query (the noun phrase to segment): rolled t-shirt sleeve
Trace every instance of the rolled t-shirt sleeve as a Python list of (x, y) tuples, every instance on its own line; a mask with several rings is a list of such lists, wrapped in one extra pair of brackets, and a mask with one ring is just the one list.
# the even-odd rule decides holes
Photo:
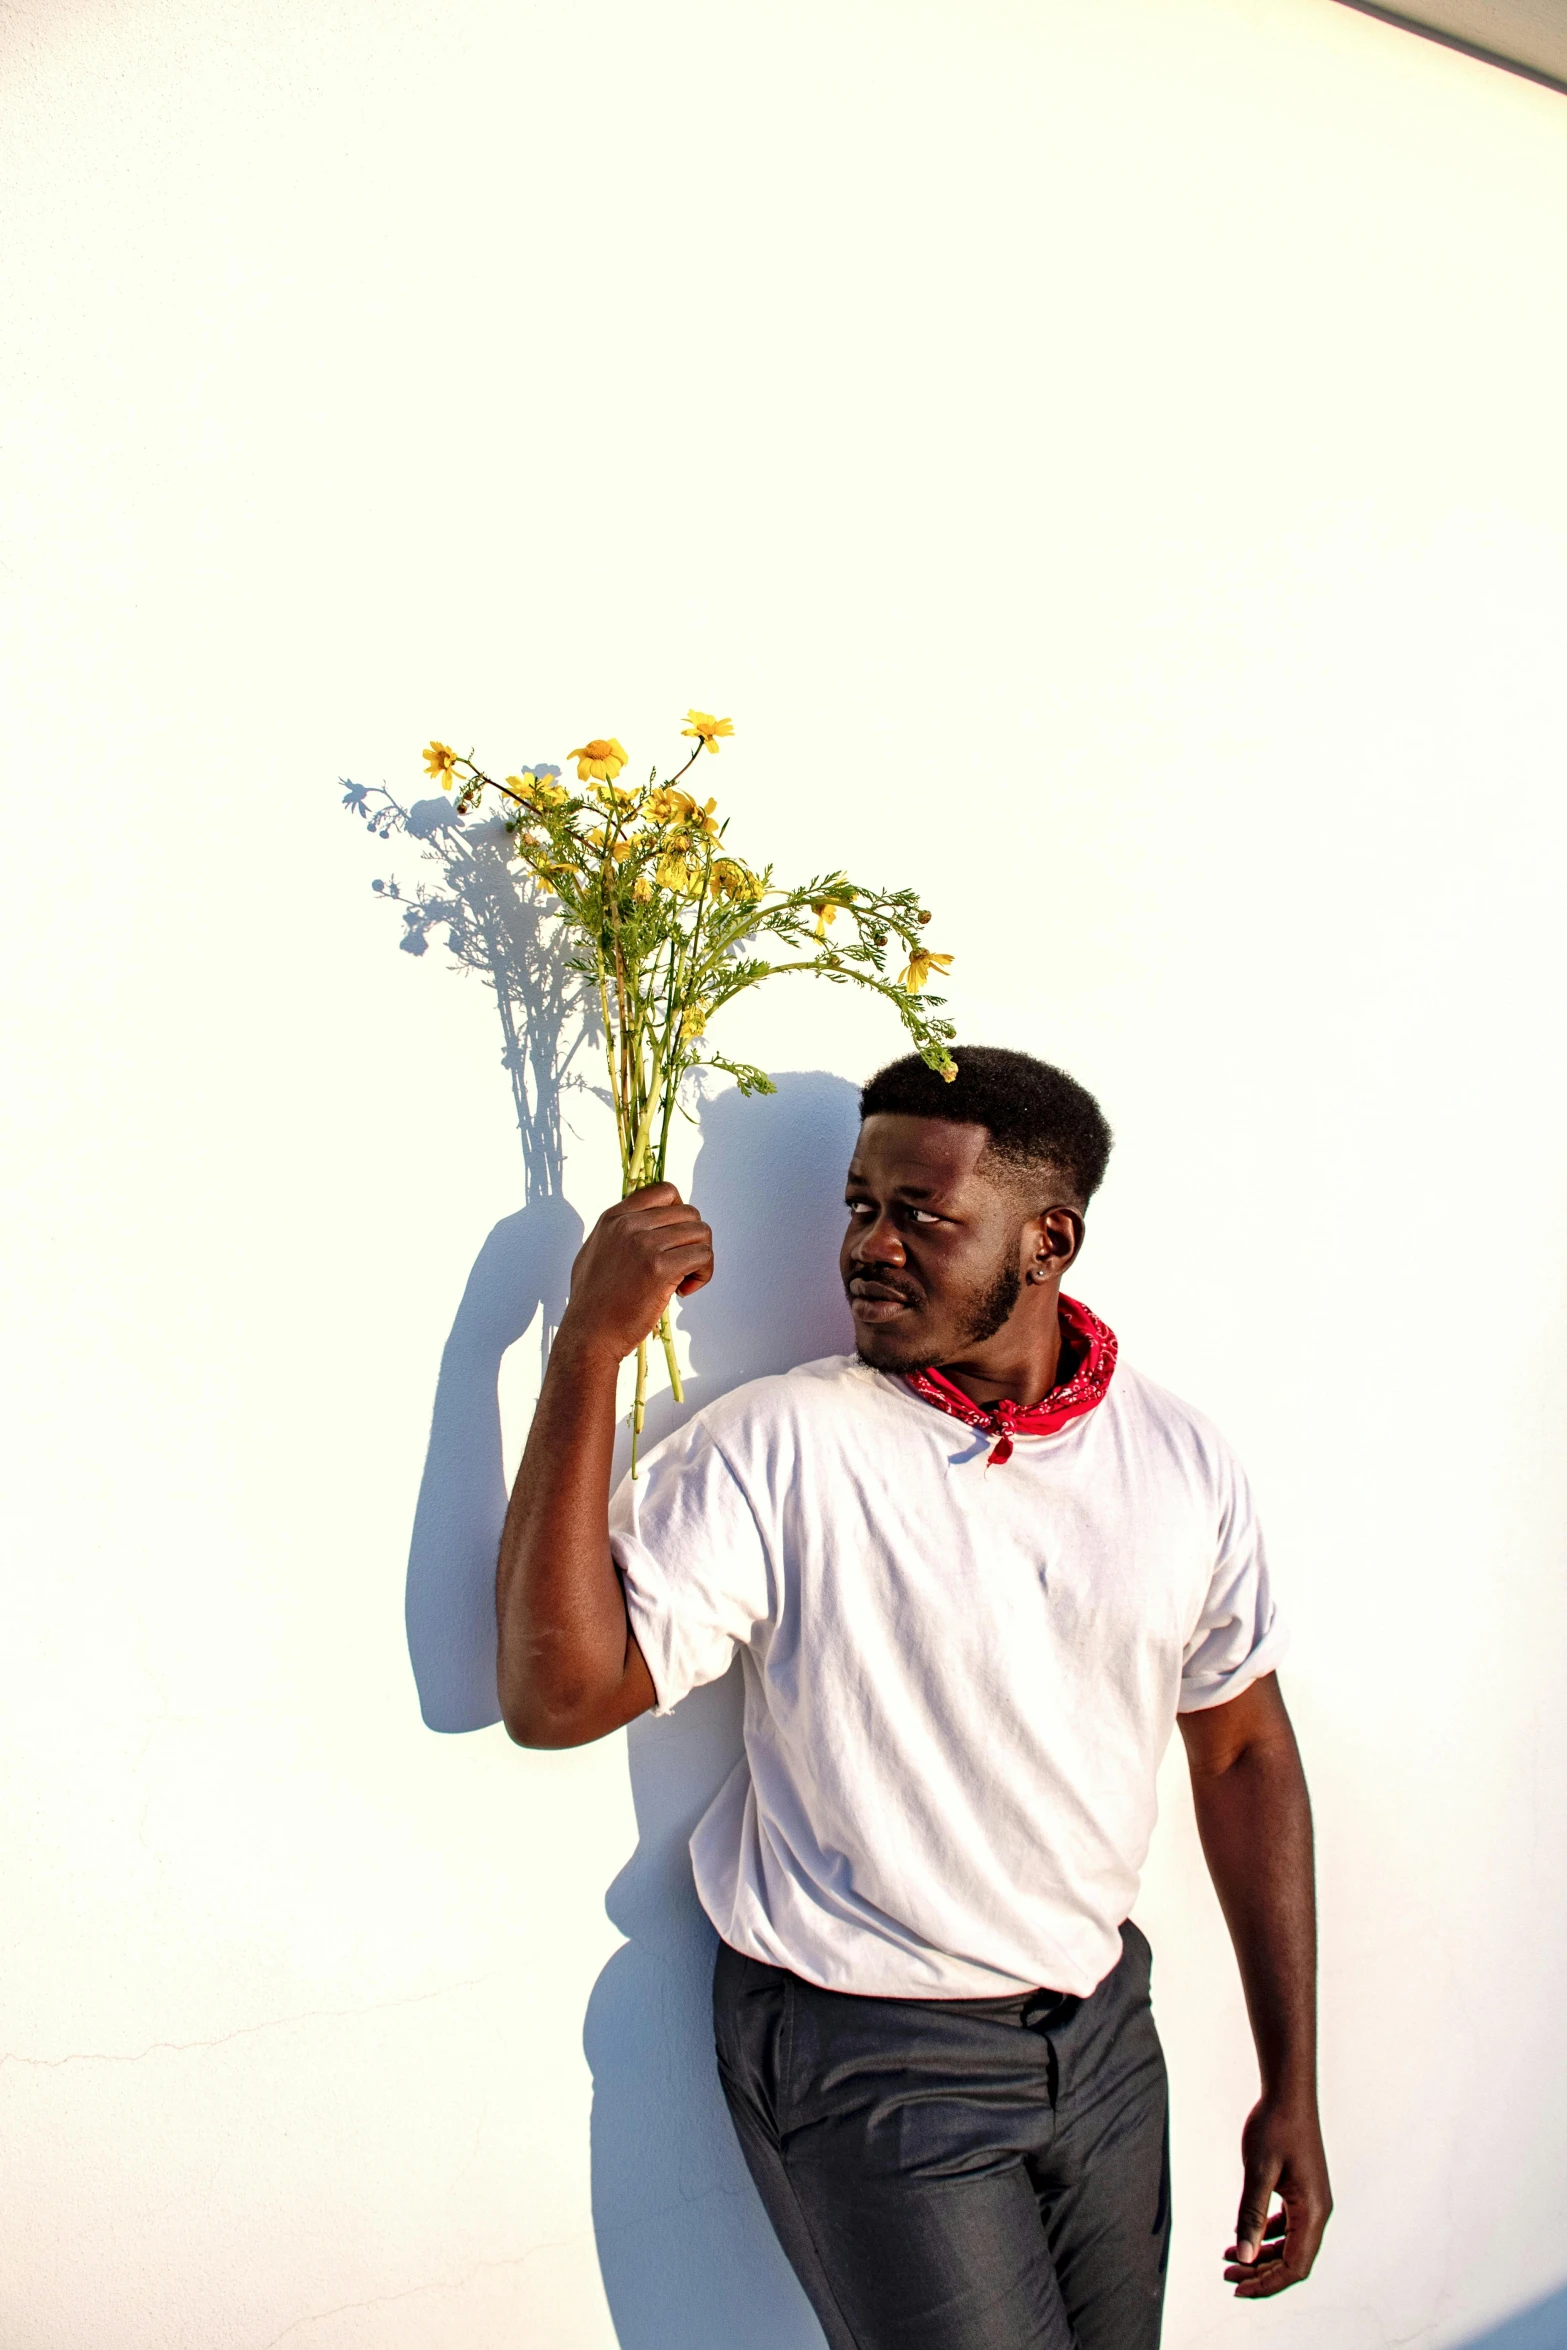
[(638, 1479), (624, 1478), (610, 1503), (611, 1552), (623, 1582), (630, 1623), (654, 1683), (660, 1713), (667, 1712), (692, 1689), (719, 1678), (770, 1613), (773, 1585), (766, 1549), (751, 1502), (731, 1465), (699, 1418), (656, 1446), (644, 1459)]
[(1223, 1457), (1219, 1482), (1216, 1556), (1202, 1607), (1184, 1648), (1178, 1712), (1186, 1713), (1224, 1704), (1275, 1668), (1288, 1648), (1289, 1634), (1274, 1601), (1262, 1532), (1247, 1479), (1233, 1456)]

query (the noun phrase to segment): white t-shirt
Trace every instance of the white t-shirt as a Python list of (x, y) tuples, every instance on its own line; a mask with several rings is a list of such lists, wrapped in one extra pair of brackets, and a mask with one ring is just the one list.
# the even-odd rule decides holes
[(691, 1838), (697, 1892), (719, 1935), (736, 1949), (829, 1988), (890, 1997), (986, 1997), (1038, 1986), (1086, 1995), (1114, 1965), (1156, 1816), (1155, 1774), (1178, 1712), (1222, 1704), (1275, 1666), (1285, 1647), (1250, 1494), (1238, 1462), (1205, 1418), (1121, 1362), (1102, 1403), (1052, 1436), (1016, 1437), (1010, 1461), (987, 1467), (991, 1438), (916, 1397), (905, 1384), (846, 1355), (742, 1385), (653, 1449), (611, 1503), (612, 1549), (662, 1712), (743, 1656), (745, 1753)]

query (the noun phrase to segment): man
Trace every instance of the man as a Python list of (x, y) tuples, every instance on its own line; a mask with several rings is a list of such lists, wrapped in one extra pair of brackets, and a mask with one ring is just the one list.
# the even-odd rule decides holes
[(609, 1499), (618, 1367), (667, 1305), (713, 1277), (710, 1232), (671, 1185), (650, 1186), (606, 1213), (582, 1249), (507, 1518), (498, 1573), (501, 1705), (512, 1736), (548, 1748), (588, 1742), (744, 1662), (746, 1753), (692, 1838), (697, 1891), (720, 1936), (714, 1995), (719, 2071), (749, 2168), (833, 2350), (1153, 2350), (1159, 2338), (1170, 2214), (1164, 2065), (1149, 2006), (1149, 1948), (1129, 1917), (1155, 1813), (1155, 1770), (1176, 1719), (1184, 1734), (1203, 1846), (1238, 1956), (1263, 2082), (1243, 2135), (1244, 2189), (1226, 2276), (1243, 2299), (1273, 2295), (1309, 2273), (1331, 2206), (1315, 2098), (1315, 1932), (1309, 1799), (1274, 1670), (1284, 1642), (1245, 1477), (1210, 1423), (1123, 1363), (1107, 1326), (1062, 1293), (1112, 1140), (1096, 1101), (1064, 1073), (1016, 1052), (968, 1047), (950, 1084), (910, 1057), (864, 1089), (841, 1260), (858, 1350), (750, 1384), (702, 1410)]

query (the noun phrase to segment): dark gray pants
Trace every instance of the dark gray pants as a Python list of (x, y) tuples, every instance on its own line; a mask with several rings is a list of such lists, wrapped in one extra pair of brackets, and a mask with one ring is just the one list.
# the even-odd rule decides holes
[(1149, 1999), (1150, 1946), (1129, 1921), (1119, 1964), (1088, 1998), (1041, 1991), (1005, 1999), (918, 2001), (862, 1997), (824, 1990), (720, 1946), (713, 1988), (719, 2071), (742, 2147), (772, 2223), (834, 2350), (1158, 2350), (1170, 2220), (1166, 2075)]

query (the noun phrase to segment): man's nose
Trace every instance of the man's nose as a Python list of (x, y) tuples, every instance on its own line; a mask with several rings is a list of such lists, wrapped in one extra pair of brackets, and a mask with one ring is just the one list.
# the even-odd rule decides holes
[(904, 1251), (901, 1238), (891, 1218), (886, 1215), (879, 1215), (857, 1232), (853, 1251), (854, 1261), (863, 1264), (903, 1264)]

